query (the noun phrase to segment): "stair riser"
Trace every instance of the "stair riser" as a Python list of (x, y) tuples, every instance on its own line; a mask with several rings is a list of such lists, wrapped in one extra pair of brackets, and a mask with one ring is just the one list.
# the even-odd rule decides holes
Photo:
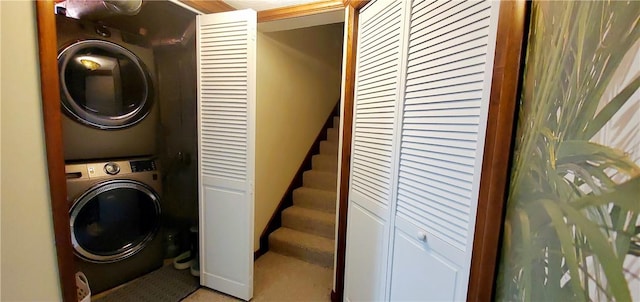
[(334, 128), (338, 129), (340, 126), (340, 118), (336, 116), (333, 119), (333, 128)]
[(324, 194), (315, 194), (301, 190), (293, 190), (293, 205), (300, 206), (305, 208), (312, 209), (335, 214), (336, 210), (336, 196), (332, 195)]
[(308, 219), (307, 217), (297, 215), (286, 212), (282, 212), (282, 225), (289, 228), (300, 231), (324, 237), (330, 239), (334, 239), (335, 235), (335, 223), (332, 223), (325, 221)]
[(319, 171), (336, 172), (337, 170), (337, 158), (324, 156), (313, 156), (312, 159), (312, 169), (315, 170)]
[(337, 157), (338, 151), (338, 147), (337, 143), (330, 142), (328, 141), (321, 141), (320, 144), (320, 154), (335, 156)]
[(306, 187), (325, 190), (332, 191), (336, 191), (337, 185), (337, 175), (333, 175), (329, 173), (307, 173), (311, 171), (308, 171), (303, 174), (303, 185)]
[(293, 257), (297, 258), (301, 260), (329, 268), (333, 267), (333, 253), (322, 252), (320, 251), (308, 249), (295, 245), (289, 242), (279, 240), (269, 237), (269, 249), (274, 252)]
[(338, 141), (339, 136), (338, 135), (338, 128), (330, 128), (328, 129), (327, 130), (327, 140), (331, 142), (337, 143)]

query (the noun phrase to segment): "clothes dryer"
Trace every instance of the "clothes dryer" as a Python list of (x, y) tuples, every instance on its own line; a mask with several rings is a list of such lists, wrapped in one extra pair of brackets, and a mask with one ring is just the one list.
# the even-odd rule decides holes
[(63, 119), (63, 137), (65, 161), (114, 158), (152, 155), (156, 153), (156, 134), (158, 122), (158, 109), (155, 103), (155, 79), (153, 50), (146, 43), (142, 36), (124, 32), (98, 24), (57, 15), (56, 20), (59, 53), (58, 62)]
[(87, 277), (92, 292), (97, 293), (124, 283), (160, 267), (163, 262), (163, 251), (162, 237), (159, 233), (161, 222), (161, 177), (154, 159), (145, 158), (105, 162), (96, 162), (66, 165), (67, 187), (69, 205), (71, 237), (78, 269), (84, 272)]

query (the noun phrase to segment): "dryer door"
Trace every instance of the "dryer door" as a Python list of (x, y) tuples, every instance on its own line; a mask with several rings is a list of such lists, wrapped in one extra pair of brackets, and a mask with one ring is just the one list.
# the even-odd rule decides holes
[(97, 184), (87, 191), (76, 200), (70, 211), (70, 224), (72, 241), (76, 254), (85, 260), (99, 263), (120, 261), (133, 255), (142, 250), (156, 234), (160, 223), (160, 205), (158, 195), (148, 186), (140, 182), (129, 180), (111, 180)]
[(86, 40), (75, 43), (61, 51), (58, 56), (58, 60), (62, 105), (64, 112), (71, 118), (85, 125), (101, 129), (119, 129), (131, 126), (139, 122), (146, 117), (151, 108), (153, 98), (152, 80), (144, 64), (130, 51), (114, 43), (100, 40)]

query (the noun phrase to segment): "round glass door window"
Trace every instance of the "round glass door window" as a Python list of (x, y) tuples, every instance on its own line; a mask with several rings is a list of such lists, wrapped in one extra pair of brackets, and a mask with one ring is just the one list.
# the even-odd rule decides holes
[(76, 254), (86, 260), (99, 263), (119, 261), (134, 255), (144, 248), (148, 243), (155, 236), (160, 224), (160, 205), (158, 195), (147, 186), (139, 182), (130, 180), (112, 180), (97, 184), (82, 195), (74, 204), (70, 212), (70, 224), (72, 241)]
[(114, 43), (100, 40), (85, 40), (71, 45), (60, 52), (58, 59), (62, 106), (66, 115), (79, 122), (88, 126), (100, 129), (120, 129), (134, 125), (144, 119), (148, 114), (152, 104), (152, 81), (143, 63), (130, 51)]

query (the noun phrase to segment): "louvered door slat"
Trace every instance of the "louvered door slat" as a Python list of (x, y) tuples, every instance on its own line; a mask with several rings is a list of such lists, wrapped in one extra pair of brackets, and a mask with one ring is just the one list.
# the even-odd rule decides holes
[(478, 14), (478, 11), (484, 9), (482, 1), (451, 1), (441, 7), (442, 11), (431, 10), (423, 17), (414, 20), (418, 21), (422, 19), (426, 21), (419, 25), (417, 21), (415, 26), (411, 26), (415, 33), (424, 34), (419, 32), (422, 28), (422, 25), (428, 25), (429, 33), (435, 33), (438, 31), (442, 31), (447, 32), (456, 27), (460, 21), (472, 18)]
[(481, 80), (476, 82), (471, 82), (458, 84), (454, 86), (438, 87), (427, 89), (420, 91), (415, 91), (407, 92), (406, 98), (416, 98), (438, 96), (453, 94), (464, 92), (471, 92), (473, 91), (478, 92), (478, 95), (481, 95), (484, 84)]
[(397, 27), (389, 27), (375, 33), (375, 35), (372, 35), (370, 41), (364, 41), (366, 46), (361, 49), (362, 56), (363, 60), (362, 61), (363, 65), (366, 64), (373, 54), (382, 54), (394, 49), (393, 48), (394, 42), (395, 41), (387, 39), (389, 35), (398, 30)]
[(398, 22), (400, 19), (400, 14), (402, 10), (402, 6), (391, 3), (380, 4), (386, 6), (377, 14), (372, 18), (362, 22), (359, 28), (359, 32), (360, 36), (358, 42), (362, 46), (359, 46), (360, 49), (369, 42), (376, 32), (393, 26), (399, 24)]
[(201, 48), (202, 50), (213, 51), (229, 53), (235, 54), (240, 53), (242, 53), (243, 49), (239, 47), (237, 43), (231, 43), (228, 45), (222, 45), (216, 44), (206, 45), (202, 45)]
[(234, 51), (222, 50), (211, 49), (211, 47), (207, 47), (207, 55), (203, 56), (203, 58), (214, 58), (218, 56), (219, 55), (225, 55), (231, 57), (236, 57), (241, 56), (243, 57), (247, 55), (246, 53), (238, 51)]
[(387, 171), (391, 166), (390, 162), (384, 160), (389, 156), (389, 152), (380, 151), (375, 149), (368, 149), (359, 147), (355, 148), (354, 146), (354, 151), (358, 151), (359, 155), (353, 158), (356, 159), (360, 157), (363, 159), (369, 161), (373, 164), (382, 167), (387, 167)]
[(253, 294), (253, 207), (253, 191), (255, 156), (255, 122), (256, 16), (255, 10), (244, 10), (217, 14), (197, 16), (196, 34), (198, 69), (198, 112), (200, 212), (200, 254), (201, 284), (214, 289), (248, 301)]
[(419, 77), (415, 77), (407, 80), (407, 84), (406, 85), (407, 91), (413, 91), (420, 88), (417, 85), (430, 83), (437, 82), (461, 76), (477, 74), (484, 74), (483, 66), (482, 64), (468, 65), (464, 64), (462, 67), (452, 70), (445, 71), (437, 73), (438, 74), (427, 73), (423, 76)]
[(405, 106), (405, 112), (409, 114), (414, 111), (423, 111), (430, 110), (432, 111), (443, 110), (461, 108), (474, 108), (477, 101), (476, 99), (457, 99), (451, 100), (431, 102), (408, 105)]
[[(418, 221), (426, 219), (432, 222), (433, 227), (443, 231), (457, 238), (459, 244), (464, 244), (464, 240), (459, 240), (465, 237), (464, 236), (466, 232), (466, 222), (468, 215), (462, 212), (458, 212), (454, 209), (446, 204), (433, 202), (428, 204), (418, 202), (425, 199), (424, 196), (415, 194), (401, 186), (398, 191), (405, 198), (413, 200), (417, 202), (410, 204), (403, 204), (398, 207), (403, 207), (408, 213), (408, 217), (413, 218)], [(454, 217), (450, 215), (443, 215), (451, 212), (459, 214), (459, 217)]]
[[(412, 72), (416, 70), (432, 70), (432, 72), (439, 72), (446, 71), (468, 66), (473, 64), (477, 61), (472, 60), (479, 57), (483, 57), (486, 53), (486, 47), (481, 46), (475, 48), (467, 49), (463, 51), (457, 53), (453, 52), (449, 57), (441, 58), (428, 62), (412, 61), (410, 67), (409, 72)], [(459, 66), (451, 66), (452, 63), (459, 63)]]
[[(396, 66), (397, 62), (393, 57), (391, 57), (369, 64), (372, 66), (363, 66), (363, 68), (367, 68), (360, 73), (359, 76), (363, 81), (369, 80), (374, 77), (379, 77), (388, 73), (392, 67)], [(376, 81), (381, 79), (377, 78)]]
[[(443, 161), (454, 162), (462, 165), (471, 166), (474, 164), (474, 157), (467, 157), (459, 155), (449, 153), (445, 153), (439, 152), (433, 149), (427, 149), (421, 148), (417, 149), (412, 147), (411, 143), (403, 143), (403, 155), (413, 155), (421, 157), (425, 157), (431, 154), (431, 156), (436, 156)], [(423, 147), (420, 145), (416, 144), (414, 145), (418, 147)]]
[[(444, 38), (446, 39), (439, 41), (434, 41), (434, 39), (429, 40), (428, 37), (422, 36), (419, 38), (425, 42), (415, 41), (416, 44), (409, 54), (409, 59), (414, 59), (417, 53), (426, 54), (432, 54), (444, 51), (450, 47), (454, 47), (478, 40), (482, 40), (483, 34), (482, 29), (488, 26), (485, 22), (474, 22), (470, 26), (460, 29), (460, 31), (465, 31), (459, 35), (444, 36), (435, 36)], [(439, 43), (432, 43), (437, 42)]]
[(423, 95), (417, 98), (409, 98), (405, 99), (405, 106), (425, 106), (441, 104), (447, 104), (457, 102), (476, 102), (481, 99), (481, 95), (476, 92), (478, 91), (465, 91), (459, 92), (453, 94), (432, 96), (427, 96)]
[(370, 86), (368, 85), (375, 86), (391, 85), (395, 84), (394, 79), (395, 81), (394, 72), (390, 71), (392, 72), (388, 72), (380, 74), (377, 78), (368, 80), (364, 80), (360, 81), (360, 85), (361, 84), (363, 89), (364, 89)]
[(430, 65), (409, 67), (407, 78), (408, 80), (419, 79), (431, 75), (436, 75), (447, 72), (454, 72), (461, 69), (475, 66), (480, 65), (484, 66), (484, 56), (480, 55), (475, 57), (468, 58), (455, 62), (460, 66), (452, 66), (447, 64), (438, 66), (428, 66)]
[[(426, 55), (411, 61), (411, 67), (418, 69), (425, 69), (424, 67), (434, 68), (436, 67), (445, 66), (454, 62), (464, 62), (465, 60), (486, 54), (486, 44), (481, 44), (476, 41), (475, 45), (459, 47), (452, 49), (451, 52), (441, 53), (433, 57)], [(466, 64), (461, 66), (455, 66), (458, 67), (468, 66)]]
[[(415, 197), (413, 198), (418, 201), (424, 200), (430, 196), (440, 196), (443, 194), (438, 194), (439, 190), (429, 190), (427, 186), (426, 188), (421, 181), (424, 177), (410, 173), (412, 171), (402, 171), (403, 176), (408, 180), (399, 186), (402, 190), (413, 193)], [(438, 202), (442, 198), (430, 198), (433, 202), (429, 203), (428, 206), (436, 208), (450, 209), (451, 215), (465, 220), (465, 224), (468, 217), (468, 212), (465, 211), (464, 205), (449, 202), (443, 203)], [(442, 184), (442, 188), (446, 187), (448, 191), (447, 191), (451, 196), (466, 197), (470, 195), (470, 190), (456, 186), (456, 182), (451, 182), (450, 179), (437, 177), (428, 180), (430, 181), (437, 182)]]
[[(458, 192), (470, 191), (470, 188), (460, 187), (467, 185), (461, 182), (446, 176), (440, 176), (434, 173), (432, 178), (428, 178), (417, 170), (407, 168), (399, 174), (406, 179), (398, 186), (410, 191), (414, 192), (419, 196), (424, 196), (418, 200), (427, 204), (433, 204), (434, 206), (437, 204), (445, 205), (450, 208), (454, 209), (468, 216), (467, 207), (459, 203), (450, 202), (451, 199), (455, 199), (460, 195), (465, 196), (469, 194), (463, 194), (453, 193), (457, 190), (463, 190)], [(424, 185), (427, 181), (441, 184), (436, 188), (434, 189)], [(450, 195), (450, 199), (446, 197)], [(424, 202), (429, 200), (432, 202)]]
[[(416, 33), (426, 25), (424, 24), (432, 25), (436, 25), (444, 20), (451, 20), (451, 17), (456, 15), (456, 13), (468, 8), (473, 5), (478, 3), (477, 2), (463, 1), (444, 1), (436, 7), (430, 9), (424, 14), (413, 15), (411, 22), (412, 30)], [(421, 11), (425, 11), (418, 7), (414, 7), (414, 10)]]
[[(458, 24), (453, 24), (449, 27), (447, 27), (439, 32), (428, 32), (429, 28), (424, 29), (425, 33), (417, 33), (414, 43), (417, 45), (427, 42), (431, 44), (437, 44), (445, 42), (459, 36), (470, 33), (478, 29), (487, 29), (489, 16), (487, 15), (478, 15), (469, 20), (462, 20), (458, 21)], [(481, 11), (483, 14), (485, 11)]]
[[(429, 191), (424, 194), (425, 190), (418, 190), (407, 183), (400, 186), (398, 190), (400, 195), (404, 195), (408, 198), (416, 201), (415, 204), (419, 207), (423, 207), (431, 210), (425, 210), (426, 212), (431, 211), (437, 212), (439, 216), (443, 213), (451, 213), (453, 218), (451, 220), (456, 226), (464, 227), (468, 218), (468, 213), (464, 212), (464, 208), (452, 203), (445, 203), (433, 202), (426, 204), (419, 201), (423, 200), (430, 195), (438, 195), (433, 192)], [(431, 215), (435, 213), (427, 213)]]
[(202, 105), (201, 108), (203, 110), (213, 110), (217, 112), (238, 112), (243, 113), (241, 112), (246, 112), (247, 107), (243, 104), (233, 103), (227, 102), (223, 104), (210, 104)]

